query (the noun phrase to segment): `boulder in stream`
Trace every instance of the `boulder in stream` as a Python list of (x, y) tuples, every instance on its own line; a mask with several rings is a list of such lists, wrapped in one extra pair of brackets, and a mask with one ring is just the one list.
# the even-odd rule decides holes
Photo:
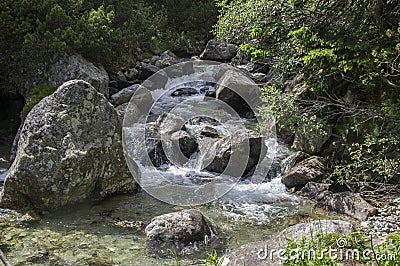
[[(252, 130), (236, 131), (232, 136), (228, 136), (221, 139), (216, 142), (205, 157), (205, 162), (209, 164), (204, 168), (208, 171), (227, 174), (235, 177), (244, 176), (262, 160), (266, 150), (266, 147), (264, 142), (264, 138), (260, 136)], [(247, 164), (242, 164), (247, 162)]]
[(206, 235), (210, 237), (211, 233), (211, 228), (206, 219), (200, 211), (192, 209), (166, 214), (153, 218), (150, 224), (146, 227), (145, 231), (148, 239), (152, 241), (173, 242), (177, 241), (184, 244), (187, 244), (195, 242), (203, 241)]
[(100, 199), (112, 194), (131, 192), (137, 187), (127, 168), (122, 149), (121, 132), (117, 114), (106, 98), (87, 82), (80, 80), (72, 80), (59, 87), (55, 93), (45, 98), (34, 107), (28, 115), (22, 128), (16, 158), (10, 169), (6, 178), (3, 191), (0, 196), (0, 206), (18, 209), (55, 210), (65, 206), (92, 199)]

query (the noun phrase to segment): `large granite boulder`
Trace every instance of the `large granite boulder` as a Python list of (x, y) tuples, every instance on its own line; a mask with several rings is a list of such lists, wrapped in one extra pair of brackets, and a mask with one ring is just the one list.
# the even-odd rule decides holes
[(26, 98), (34, 86), (41, 84), (52, 85), (57, 87), (70, 80), (83, 80), (89, 83), (98, 91), (108, 98), (109, 94), (109, 77), (103, 66), (96, 66), (81, 56), (79, 55), (70, 55), (72, 56), (63, 55), (61, 56), (57, 56), (52, 60), (44, 65), (40, 66), (36, 64), (26, 64), (23, 72), (14, 79), (19, 88), (19, 92)]
[(91, 199), (100, 199), (115, 193), (130, 192), (135, 189), (135, 183), (128, 171), (122, 150), (121, 133), (117, 114), (106, 98), (87, 82), (79, 80), (72, 80), (59, 87), (55, 93), (45, 98), (35, 106), (27, 116), (22, 129), (16, 158), (10, 169), (6, 178), (3, 191), (0, 196), (0, 206), (16, 209), (54, 210), (65, 206)]
[(224, 62), (227, 62), (234, 58), (239, 50), (239, 47), (236, 45), (227, 43), (219, 42), (215, 41), (217, 40), (210, 40), (207, 44), (205, 49), (200, 56), (201, 59), (206, 60), (212, 60)]
[(313, 181), (317, 181), (315, 182), (321, 181), (324, 177), (326, 173), (326, 168), (324, 163), (323, 158), (314, 156), (302, 161), (289, 170), (282, 178), (282, 182), (288, 189), (294, 188), (298, 189), (304, 187), (308, 182)]
[(331, 233), (342, 234), (351, 234), (355, 229), (349, 222), (338, 220), (322, 220), (320, 221), (314, 221), (307, 223), (303, 223), (295, 225), (284, 230), (277, 235), (265, 240), (260, 241), (244, 245), (238, 248), (233, 250), (224, 256), (223, 266), (246, 265), (269, 266), (282, 265), (282, 261), (278, 257), (288, 255), (283, 252), (289, 243), (288, 239), (298, 241), (305, 237), (307, 242), (316, 237), (317, 232), (321, 232), (326, 235)]

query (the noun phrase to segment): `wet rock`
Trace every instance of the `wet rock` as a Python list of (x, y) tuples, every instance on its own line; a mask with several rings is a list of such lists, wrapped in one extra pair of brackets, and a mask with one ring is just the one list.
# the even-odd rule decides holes
[(154, 138), (146, 138), (146, 147), (147, 153), (150, 159), (151, 164), (156, 167), (159, 167), (169, 161), (165, 152), (163, 148), (162, 142), (160, 139)]
[(110, 101), (114, 106), (118, 106), (125, 103), (128, 103), (133, 95), (139, 88), (142, 85), (136, 84), (131, 86), (130, 86), (123, 89), (117, 93), (111, 96)]
[[(224, 260), (222, 265), (226, 266), (243, 265), (256, 265), (258, 266), (283, 265), (279, 257), (279, 251), (284, 250), (289, 243), (287, 239), (298, 241), (305, 237), (307, 242), (316, 236), (317, 233), (321, 231), (325, 234), (329, 234), (333, 233), (340, 234), (351, 234), (355, 229), (349, 222), (338, 220), (322, 220), (320, 221), (314, 221), (307, 223), (303, 223), (292, 226), (284, 230), (277, 235), (265, 240), (260, 241), (244, 245), (231, 251), (224, 256)], [(271, 252), (275, 249), (275, 253)]]
[(199, 57), (203, 60), (212, 60), (216, 61), (227, 62), (234, 58), (237, 53), (239, 49), (239, 47), (233, 44), (218, 42), (215, 40), (210, 40), (207, 44), (205, 49)]
[(174, 97), (183, 96), (189, 96), (198, 94), (198, 91), (196, 89), (192, 88), (180, 88), (176, 90), (170, 95)]
[(238, 116), (244, 117), (247, 113), (251, 111), (261, 104), (261, 93), (257, 85), (248, 77), (238, 71), (228, 70), (224, 74), (220, 80), (218, 81), (218, 85), (216, 89), (216, 98), (226, 103), (236, 111), (240, 115)]
[(219, 133), (218, 133), (217, 129), (214, 128), (210, 126), (206, 126), (202, 128), (200, 135), (207, 137), (214, 138), (215, 138), (219, 137)]
[(200, 211), (193, 209), (189, 209), (178, 212), (166, 214), (153, 218), (150, 224), (145, 228), (146, 235), (150, 241), (173, 242), (179, 242), (185, 244), (201, 241), (203, 241), (206, 235), (210, 236), (211, 232), (210, 227), (202, 213)]
[(182, 153), (186, 158), (190, 158), (190, 156), (198, 150), (198, 144), (195, 137), (191, 135), (187, 132), (182, 130), (177, 132), (176, 132), (171, 135), (171, 140), (173, 147), (173, 151), (175, 155), (178, 154)]
[(314, 130), (310, 130), (309, 125), (303, 125), (298, 128), (297, 129), (295, 134), (293, 143), (292, 148), (296, 150), (301, 151), (313, 155), (318, 154), (321, 150), (323, 146), (328, 140), (332, 134), (332, 126), (325, 124), (322, 120), (318, 119), (317, 120), (321, 125), (320, 129)]
[(204, 168), (207, 170), (212, 172), (228, 174), (232, 176), (244, 176), (254, 167), (255, 167), (262, 158), (266, 148), (264, 142), (264, 138), (260, 137), (256, 132), (249, 130), (235, 132), (232, 136), (225, 137), (216, 142), (210, 150), (208, 154), (205, 155), (205, 164), (210, 163)]
[(170, 134), (181, 130), (185, 130), (185, 121), (180, 117), (171, 113), (164, 113), (163, 115), (159, 116), (155, 123), (152, 127), (151, 130), (157, 132), (162, 135), (166, 134)]
[(282, 178), (282, 182), (288, 189), (295, 188), (301, 188), (311, 181), (315, 181), (317, 182), (323, 179), (326, 173), (326, 169), (322, 158), (320, 157), (314, 156), (302, 161), (289, 170)]
[(100, 199), (114, 193), (132, 192), (135, 188), (135, 183), (127, 168), (123, 154), (121, 139), (121, 130), (115, 110), (103, 95), (97, 92), (89, 83), (79, 80), (72, 80), (60, 86), (54, 94), (47, 97), (37, 104), (28, 115), (22, 129), (16, 158), (10, 169), (5, 181), (4, 189), (0, 196), (1, 206), (19, 209), (55, 210), (64, 206), (92, 199)]

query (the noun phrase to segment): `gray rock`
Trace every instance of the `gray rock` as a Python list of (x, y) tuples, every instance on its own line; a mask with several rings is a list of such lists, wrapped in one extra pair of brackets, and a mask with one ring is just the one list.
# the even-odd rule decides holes
[(255, 111), (256, 107), (261, 104), (261, 92), (257, 85), (248, 77), (241, 72), (237, 71), (227, 70), (218, 82), (218, 85), (216, 89), (216, 98), (226, 103), (230, 106), (243, 118), (248, 112)]
[(115, 106), (115, 110), (118, 116), (118, 119), (120, 123), (120, 124), (122, 128), (123, 122), (123, 120), (126, 113), (126, 111), (128, 107), (129, 103), (125, 103), (120, 105), (116, 107)]
[(317, 235), (315, 234), (321, 231), (325, 234), (329, 234), (333, 233), (340, 234), (350, 234), (356, 229), (348, 222), (337, 220), (322, 220), (320, 221), (315, 221), (307, 223), (303, 223), (295, 225), (284, 230), (277, 235), (269, 239), (247, 244), (233, 250), (224, 256), (223, 266), (246, 265), (268, 266), (283, 265), (279, 258), (278, 252), (285, 249), (288, 244), (289, 244), (288, 239), (298, 241), (305, 237), (308, 242)]
[(139, 72), (136, 68), (132, 68), (124, 72), (125, 77), (129, 80), (133, 81), (133, 80), (137, 79)]
[(312, 155), (318, 154), (321, 150), (324, 144), (325, 144), (332, 134), (332, 126), (328, 125), (320, 119), (316, 119), (322, 126), (318, 130), (311, 131), (309, 125), (303, 125), (298, 128), (297, 129), (295, 134), (293, 143), (292, 148), (296, 150), (302, 151)]
[[(264, 138), (260, 137), (256, 132), (249, 130), (235, 132), (232, 136), (225, 137), (217, 141), (205, 156), (205, 163), (207, 164), (211, 158), (212, 161), (205, 167), (205, 169), (212, 172), (228, 174), (234, 176), (245, 176), (251, 169), (257, 165), (259, 161), (263, 158), (265, 150)], [(242, 164), (247, 161), (247, 165)]]
[(218, 133), (217, 129), (214, 128), (210, 126), (204, 126), (201, 130), (200, 136), (201, 135), (206, 137), (215, 138), (219, 137), (219, 133)]
[(134, 85), (133, 85), (123, 89), (117, 93), (111, 96), (110, 101), (114, 106), (117, 106), (126, 103), (128, 103), (133, 95), (139, 88), (142, 85), (136, 84)]
[(146, 235), (150, 240), (157, 241), (177, 241), (186, 244), (201, 241), (203, 241), (206, 235), (210, 236), (211, 230), (204, 216), (200, 211), (193, 209), (189, 209), (178, 212), (166, 214), (153, 218), (150, 224), (145, 228)]
[(174, 54), (171, 51), (167, 50), (161, 54), (159, 58), (154, 64), (157, 67), (162, 69), (173, 65), (181, 62), (181, 60)]
[(176, 156), (176, 154), (180, 154), (182, 153), (186, 158), (190, 158), (190, 156), (198, 150), (198, 144), (195, 137), (191, 135), (187, 132), (182, 130), (177, 132), (176, 132), (171, 135), (171, 141), (173, 145), (173, 151)]
[(55, 210), (65, 206), (92, 199), (100, 199), (112, 194), (119, 193), (132, 192), (136, 186), (134, 181), (127, 168), (122, 149), (121, 136), (121, 130), (116, 112), (112, 106), (103, 95), (97, 92), (89, 83), (79, 80), (72, 80), (60, 86), (54, 94), (47, 97), (37, 104), (28, 115), (22, 129), (16, 158), (10, 169), (6, 178), (3, 191), (0, 196), (0, 205), (8, 208), (46, 210)]
[(364, 200), (359, 194), (348, 192), (332, 193), (325, 193), (318, 202), (320, 206), (324, 207), (332, 211), (348, 215), (354, 218), (362, 221), (366, 221), (369, 217), (374, 215), (377, 213), (377, 209)]
[[(148, 156), (149, 156), (150, 162), (153, 166), (158, 167), (170, 161), (168, 159), (163, 148), (163, 145), (161, 140), (156, 138), (146, 138), (146, 148)], [(146, 164), (146, 160), (142, 163)]]
[(120, 90), (124, 88), (129, 86), (130, 84), (125, 76), (125, 75), (122, 71), (118, 71), (118, 72), (114, 74), (110, 74), (111, 82), (110, 81), (110, 86), (112, 86), (116, 88), (118, 90)]
[(151, 130), (155, 131), (162, 135), (167, 134), (171, 134), (178, 131), (183, 130), (185, 130), (185, 121), (180, 117), (171, 113), (164, 113), (163, 115), (159, 116), (155, 123), (152, 127)]
[(303, 187), (299, 193), (301, 195), (309, 198), (313, 200), (317, 201), (319, 206), (338, 213), (345, 214), (349, 216), (362, 221), (366, 221), (369, 217), (374, 215), (377, 213), (377, 209), (364, 200), (359, 194), (348, 191), (341, 192), (337, 193), (330, 191), (331, 184), (322, 184), (313, 182), (309, 182), (305, 187)]
[(198, 91), (196, 89), (192, 88), (181, 88), (177, 89), (170, 95), (174, 97), (185, 96), (189, 96), (193, 95), (198, 94)]
[(237, 45), (226, 43), (217, 42), (216, 40), (210, 40), (207, 44), (205, 50), (201, 53), (200, 58), (203, 60), (213, 60), (218, 61), (227, 62), (234, 58), (239, 50), (239, 48)]
[(267, 82), (268, 80), (268, 76), (266, 74), (262, 73), (253, 73), (252, 76), (252, 78), (255, 82), (260, 83)]
[(314, 156), (302, 161), (289, 170), (282, 178), (282, 183), (288, 188), (300, 188), (304, 186), (311, 181), (315, 181), (317, 182), (323, 179), (326, 173), (325, 165), (321, 157)]
[(74, 55), (70, 56), (61, 57), (56, 63), (52, 64), (48, 73), (43, 73), (44, 76), (48, 78), (48, 84), (53, 85), (57, 87), (70, 80), (82, 80), (86, 81), (92, 85), (97, 91), (101, 93), (107, 98), (109, 97), (109, 78), (107, 73), (102, 66), (96, 66), (79, 55)]
[(141, 80), (145, 80), (151, 76), (161, 70), (157, 67), (153, 65), (146, 63), (142, 62), (140, 66), (140, 69), (138, 78)]

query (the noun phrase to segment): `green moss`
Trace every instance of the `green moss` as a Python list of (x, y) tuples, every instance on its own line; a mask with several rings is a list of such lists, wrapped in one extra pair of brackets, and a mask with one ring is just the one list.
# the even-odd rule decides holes
[(26, 103), (21, 112), (21, 119), (24, 120), (33, 107), (38, 103), (44, 98), (50, 95), (54, 92), (56, 88), (55, 86), (47, 85), (38, 85), (33, 88), (28, 97), (26, 101)]

